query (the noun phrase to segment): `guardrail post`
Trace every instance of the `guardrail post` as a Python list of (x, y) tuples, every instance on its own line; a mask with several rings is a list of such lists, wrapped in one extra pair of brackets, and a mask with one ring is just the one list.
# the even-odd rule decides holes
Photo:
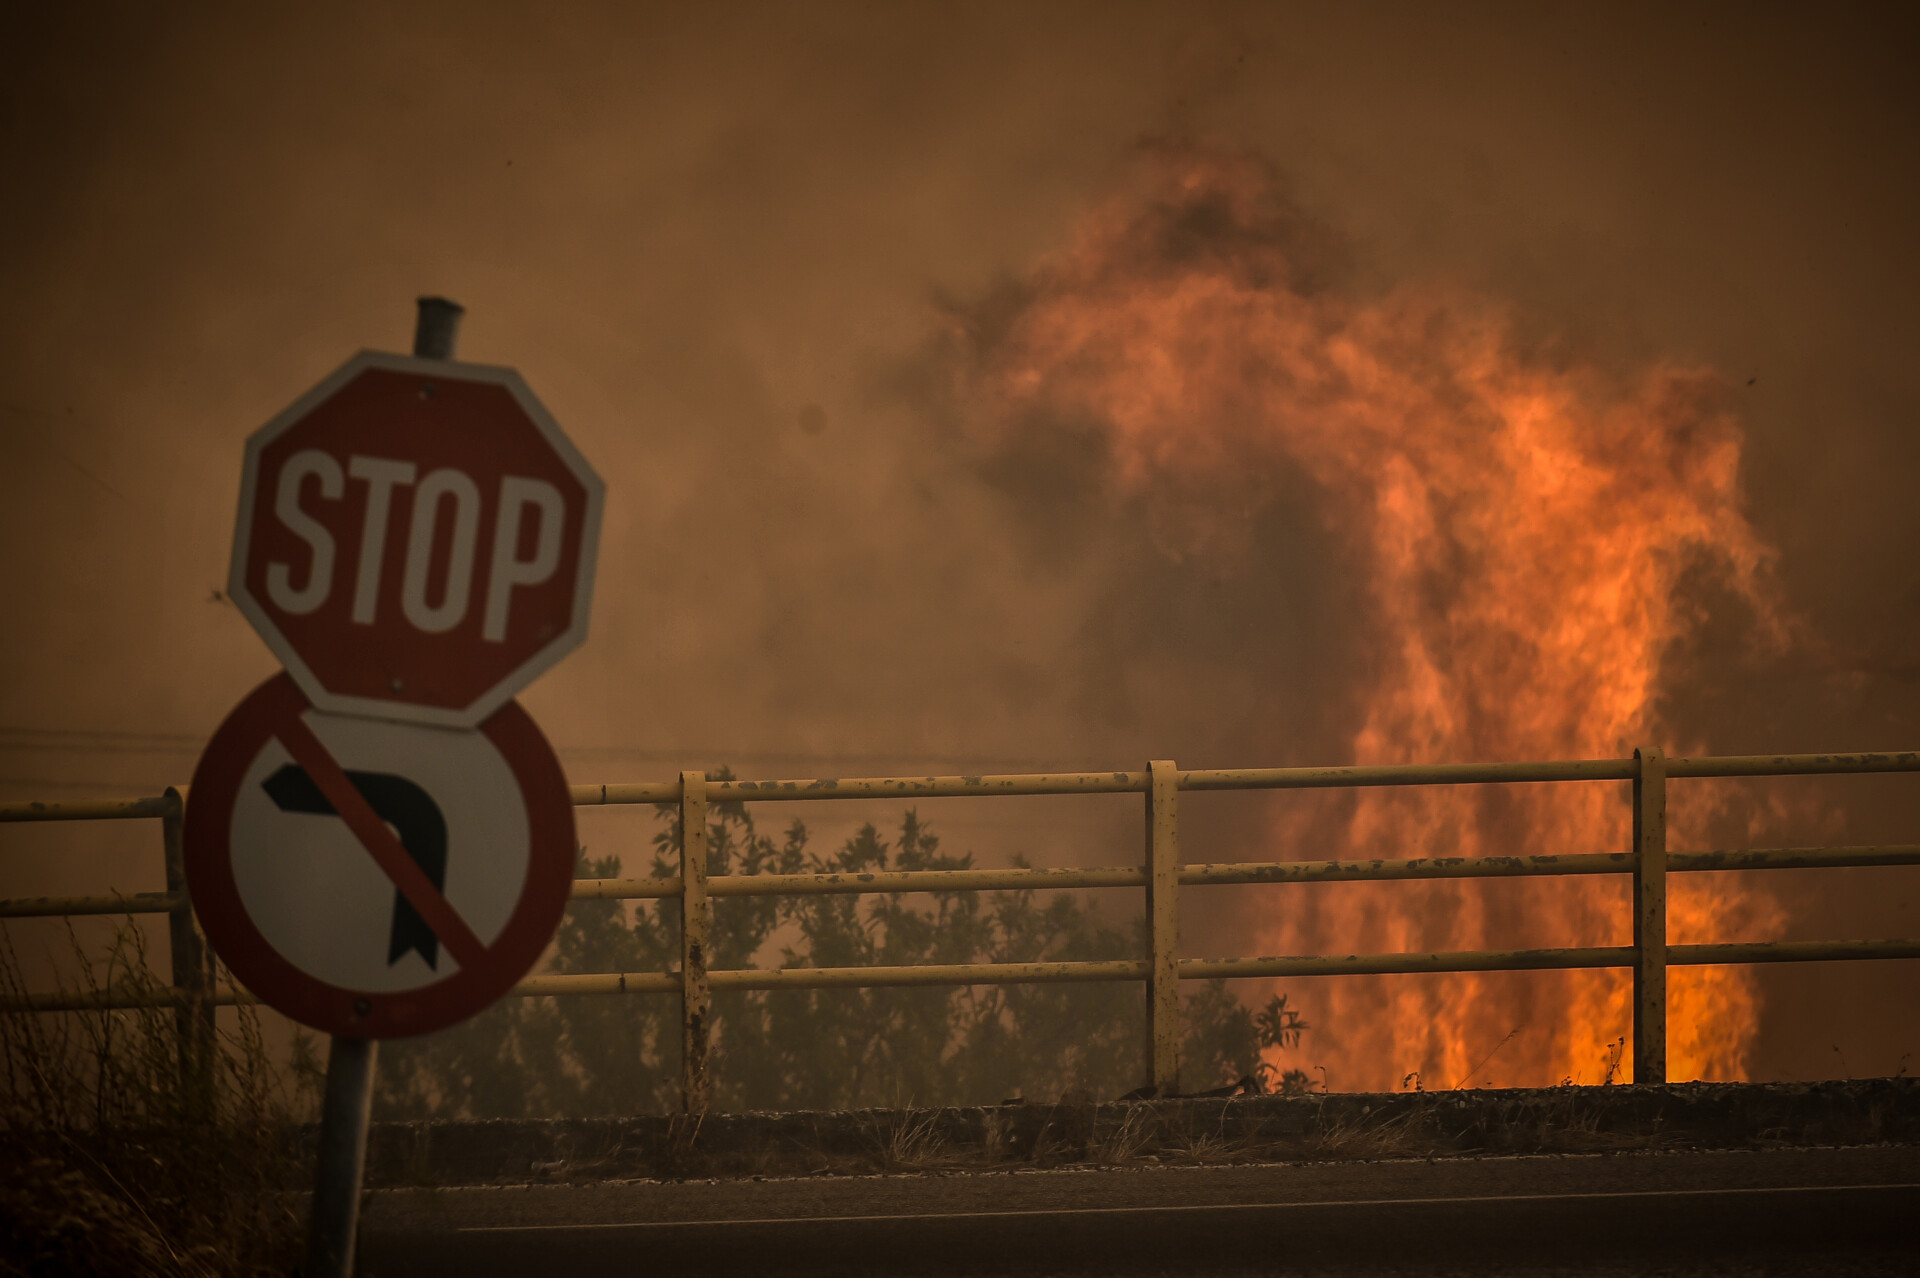
[(1181, 1027), (1178, 969), (1178, 878), (1180, 859), (1178, 840), (1178, 771), (1173, 761), (1150, 761), (1146, 802), (1146, 909), (1150, 942), (1150, 960), (1147, 987), (1147, 1045), (1152, 1085), (1160, 1096), (1178, 1095)]
[(166, 890), (176, 903), (169, 913), (169, 941), (171, 984), (187, 997), (175, 1010), (182, 1087), (191, 1099), (205, 1099), (211, 1080), (214, 1022), (210, 953), (196, 924), (184, 870), (183, 837), (184, 800), (176, 788), (169, 787), (164, 794), (168, 807), (162, 818), (163, 848)]
[(708, 1067), (711, 989), (708, 974), (708, 952), (711, 924), (707, 884), (708, 835), (706, 777), (701, 771), (683, 771), (681, 805), (681, 942), (683, 1109), (688, 1114), (702, 1114), (708, 1107), (710, 1087)]
[(1634, 868), (1633, 873), (1633, 941), (1635, 949), (1633, 1013), (1634, 1077), (1635, 1083), (1663, 1083), (1667, 1081), (1667, 968), (1666, 887), (1667, 869), (1665, 757), (1659, 748), (1643, 747), (1634, 752), (1639, 767), (1633, 785)]

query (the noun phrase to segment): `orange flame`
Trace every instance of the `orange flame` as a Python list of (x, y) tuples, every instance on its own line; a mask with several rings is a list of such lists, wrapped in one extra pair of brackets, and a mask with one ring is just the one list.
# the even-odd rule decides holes
[[(1293, 244), (1297, 225), (1257, 166), (1239, 161), (1161, 155), (1142, 185), (1092, 213), (1067, 250), (1043, 268), (1006, 336), (985, 353), (986, 430), (1003, 432), (1036, 411), (1096, 425), (1107, 441), (1113, 484), (1148, 510), (1157, 543), (1175, 557), (1229, 555), (1246, 533), (1267, 477), (1288, 466), (1317, 485), (1331, 529), (1364, 565), (1379, 660), (1351, 746), (1356, 763), (1616, 756), (1643, 742), (1678, 749), (1654, 714), (1667, 654), (1698, 620), (1682, 579), (1708, 580), (1745, 601), (1766, 633), (1785, 635), (1767, 580), (1772, 554), (1740, 512), (1741, 430), (1710, 373), (1661, 365), (1623, 384), (1588, 366), (1555, 366), (1519, 352), (1504, 309), (1458, 290), (1421, 285), (1361, 299), (1317, 285)], [(1390, 1087), (1417, 1069), (1429, 1083), (1603, 1081), (1606, 1049), (1630, 1030), (1627, 974), (1605, 972), (1352, 978), (1315, 983), (1312, 1055), (1341, 1086)], [(1624, 882), (1586, 879), (1304, 888), (1256, 926), (1267, 953), (1336, 953), (1630, 943)], [(1625, 850), (1631, 819), (1619, 784), (1330, 794), (1277, 806), (1276, 849), (1300, 857), (1471, 855)], [(1685, 968), (1670, 976), (1670, 1078), (1745, 1078), (1759, 1007), (1745, 969)], [(1777, 926), (1782, 915), (1765, 896), (1683, 875), (1670, 900), (1670, 939), (1682, 943)], [(1680, 811), (1672, 846), (1699, 846), (1711, 804)]]

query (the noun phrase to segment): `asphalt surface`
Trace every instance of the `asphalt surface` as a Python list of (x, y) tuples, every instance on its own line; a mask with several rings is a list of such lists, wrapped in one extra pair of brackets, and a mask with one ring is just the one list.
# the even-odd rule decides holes
[(1067, 1168), (1051, 1171), (389, 1190), (371, 1194), (362, 1228), (362, 1274), (651, 1274), (1418, 1274), (1920, 1275), (1920, 1146), (1864, 1148), (1518, 1157), (1216, 1167)]

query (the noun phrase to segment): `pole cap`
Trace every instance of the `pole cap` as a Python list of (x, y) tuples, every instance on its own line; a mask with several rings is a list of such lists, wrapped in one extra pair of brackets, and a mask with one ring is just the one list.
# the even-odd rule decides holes
[(417, 299), (418, 312), (413, 348), (414, 357), (434, 359), (452, 359), (456, 346), (460, 321), (466, 309), (452, 300), (436, 296), (422, 296)]

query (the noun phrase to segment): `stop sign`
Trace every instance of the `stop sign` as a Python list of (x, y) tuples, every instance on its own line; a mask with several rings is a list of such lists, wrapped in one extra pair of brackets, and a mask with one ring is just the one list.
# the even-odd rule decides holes
[(455, 727), (475, 726), (585, 639), (603, 495), (602, 482), (513, 370), (364, 351), (248, 438), (228, 592), (318, 709)]

